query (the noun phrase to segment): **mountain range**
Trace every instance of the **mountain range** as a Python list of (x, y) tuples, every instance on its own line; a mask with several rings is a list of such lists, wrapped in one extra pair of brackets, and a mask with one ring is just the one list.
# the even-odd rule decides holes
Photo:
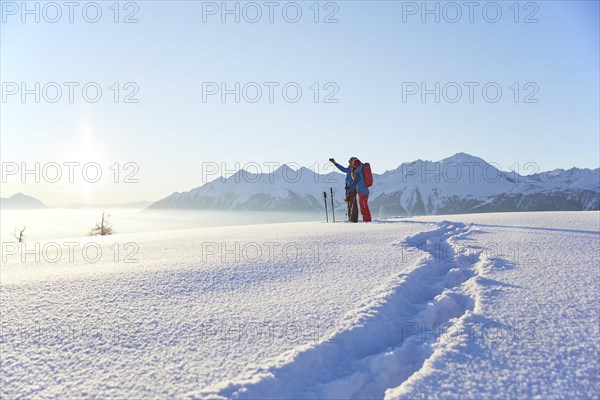
[[(377, 216), (447, 214), (489, 212), (520, 211), (600, 210), (600, 167), (594, 170), (574, 168), (568, 170), (558, 169), (547, 172), (537, 172), (534, 162), (512, 167), (517, 171), (504, 171), (478, 157), (462, 152), (439, 161), (427, 161), (419, 160), (401, 164), (398, 168), (374, 175), (374, 184), (370, 189), (369, 203), (372, 213)], [(293, 169), (285, 164), (270, 173), (253, 173), (241, 170), (226, 178), (219, 178), (187, 192), (177, 192), (150, 205), (148, 209), (250, 210), (295, 211), (311, 211), (318, 212), (324, 209), (323, 193), (333, 188), (335, 209), (344, 209), (344, 174), (334, 172), (327, 174), (318, 174), (307, 168)]]

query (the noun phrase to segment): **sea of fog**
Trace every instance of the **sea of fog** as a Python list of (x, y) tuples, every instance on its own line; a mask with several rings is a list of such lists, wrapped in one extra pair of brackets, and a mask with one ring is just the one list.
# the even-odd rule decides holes
[[(151, 211), (136, 209), (111, 209), (106, 211), (110, 217), (115, 234), (146, 232), (176, 229), (212, 227), (284, 222), (317, 221), (325, 217), (317, 213), (299, 213), (242, 211), (203, 211), (187, 210)], [(15, 241), (13, 234), (25, 227), (25, 240), (45, 240), (89, 236), (91, 230), (101, 219), (103, 209), (78, 209), (50, 208), (31, 210), (0, 210), (0, 241)]]

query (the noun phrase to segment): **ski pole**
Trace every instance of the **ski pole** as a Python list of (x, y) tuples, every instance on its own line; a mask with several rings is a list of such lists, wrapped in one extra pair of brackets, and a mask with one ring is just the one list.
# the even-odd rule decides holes
[(325, 207), (326, 217), (326, 221), (328, 224), (328, 217), (327, 200), (327, 195), (325, 190), (323, 193)]
[(332, 213), (333, 223), (335, 223), (335, 219), (334, 204), (333, 195), (333, 191), (332, 187), (330, 187), (331, 201)]

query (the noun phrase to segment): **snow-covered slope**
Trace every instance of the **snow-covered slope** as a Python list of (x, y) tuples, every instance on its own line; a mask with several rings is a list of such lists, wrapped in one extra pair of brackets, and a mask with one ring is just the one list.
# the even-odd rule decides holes
[[(453, 335), (432, 345), (432, 354), (418, 371), (400, 385), (385, 392), (388, 399), (411, 399), (423, 397), (439, 399), (489, 398), (506, 399), (535, 398), (600, 399), (600, 270), (600, 212), (551, 213), (491, 214), (451, 216), (453, 221), (472, 224), (477, 232), (469, 237), (474, 240), (468, 245), (482, 249), (481, 258), (487, 260), (477, 266), (477, 276), (479, 304), (472, 315), (460, 319), (460, 332), (463, 336)], [(441, 221), (441, 217), (425, 217), (422, 221)]]
[[(514, 171), (505, 172), (480, 158), (463, 153), (459, 153), (437, 162), (420, 160), (402, 164), (396, 169), (374, 176), (374, 185), (371, 189), (370, 204), (373, 213), (378, 216), (406, 215), (449, 214), (479, 212), (564, 210), (600, 210), (600, 169), (573, 169), (521, 175), (517, 172), (535, 172), (535, 164), (513, 165)], [(343, 175), (336, 173), (320, 175), (304, 167), (295, 171), (285, 165), (270, 174), (252, 174), (242, 170), (224, 180), (218, 179), (185, 193), (175, 193), (153, 204), (150, 208), (175, 208), (198, 209), (307, 211), (323, 209), (322, 192), (334, 187), (336, 208), (343, 208), (344, 180)]]
[[(600, 231), (598, 212), (488, 214), (389, 219), (367, 224), (301, 223), (183, 230), (79, 240), (76, 253), (69, 253), (65, 244), (57, 261), (57, 248), (43, 241), (39, 263), (32, 254), (5, 252), (1, 270), (0, 397), (5, 398), (354, 398), (597, 398), (600, 360), (599, 293)], [(80, 250), (87, 244), (101, 247), (103, 256), (91, 263)]]

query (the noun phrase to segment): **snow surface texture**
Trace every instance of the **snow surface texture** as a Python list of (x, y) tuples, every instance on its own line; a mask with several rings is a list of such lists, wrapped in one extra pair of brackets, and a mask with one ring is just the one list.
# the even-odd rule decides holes
[[(583, 398), (599, 397), (599, 340), (600, 216), (597, 212), (458, 215), (447, 221), (438, 217), (381, 220), (371, 224), (330, 224), (302, 223), (185, 230), (94, 239), (109, 256), (94, 264), (63, 258), (57, 263), (26, 261), (15, 255), (2, 264), (1, 281), (0, 391), (3, 398), (47, 397), (316, 398)], [(114, 262), (111, 247), (116, 240), (138, 244), (137, 263)], [(269, 242), (286, 251), (263, 254)], [(262, 257), (255, 251), (262, 246)]]

